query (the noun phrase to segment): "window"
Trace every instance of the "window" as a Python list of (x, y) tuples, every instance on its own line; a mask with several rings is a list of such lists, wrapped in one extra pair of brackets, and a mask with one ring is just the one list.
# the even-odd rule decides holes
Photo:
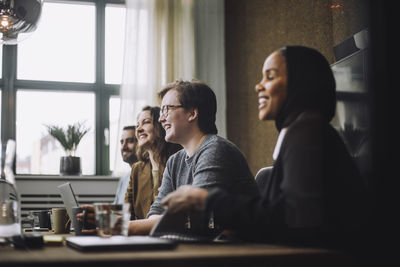
[[(119, 109), (119, 89), (122, 78), (125, 17), (125, 6), (123, 0), (110, 0), (88, 1), (82, 0), (66, 1), (44, 0), (41, 19), (37, 29), (31, 36), (17, 45), (0, 47), (0, 52), (4, 50), (4, 57), (0, 54), (0, 79), (0, 86), (3, 95), (8, 101), (3, 103), (3, 111), (7, 116), (7, 121), (1, 121), (3, 143), (8, 139), (15, 139), (17, 144), (16, 167), (16, 174), (59, 174), (59, 158), (65, 154), (60, 144), (48, 135), (45, 125), (54, 124), (65, 127), (66, 125), (84, 121), (86, 126), (90, 127), (89, 133), (84, 136), (75, 154), (81, 157), (82, 175), (108, 175), (113, 166), (117, 149)], [(5, 83), (6, 78), (15, 82)], [(1, 70), (1, 66), (7, 66), (7, 70)]]
[[(41, 20), (36, 31), (27, 39), (18, 45), (18, 68), (17, 73), (18, 79), (33, 80), (62, 81), (75, 82), (84, 82), (93, 83), (95, 79), (95, 8), (94, 4), (76, 4), (45, 2), (43, 6)], [(70, 18), (73, 13), (73, 19)]]
[(105, 16), (105, 82), (107, 83), (120, 84), (122, 80), (123, 62), (125, 27), (125, 8), (112, 5), (106, 5)]
[(95, 116), (94, 112), (95, 108), (95, 97), (94, 93), (79, 92), (60, 92), (29, 90), (18, 90), (17, 95), (17, 112), (16, 129), (18, 146), (17, 147), (17, 154), (16, 171), (20, 174), (59, 174), (59, 158), (65, 155), (64, 151), (58, 142), (48, 134), (45, 125), (58, 125), (65, 128), (67, 125), (82, 122), (91, 129), (82, 139), (75, 154), (81, 157), (82, 174), (88, 174), (90, 175), (95, 173), (95, 152), (94, 148), (95, 144), (94, 127)]

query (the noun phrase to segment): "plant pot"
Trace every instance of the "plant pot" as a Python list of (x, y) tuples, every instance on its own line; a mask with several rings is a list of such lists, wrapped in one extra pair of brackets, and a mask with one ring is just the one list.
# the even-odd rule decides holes
[(68, 156), (64, 156), (66, 157), (61, 157), (60, 162), (60, 175), (80, 175), (81, 173), (81, 164), (80, 157)]

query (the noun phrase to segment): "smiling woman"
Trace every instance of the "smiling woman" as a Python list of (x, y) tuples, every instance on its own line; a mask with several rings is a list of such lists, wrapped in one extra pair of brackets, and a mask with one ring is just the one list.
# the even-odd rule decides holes
[(139, 144), (139, 146), (143, 149), (147, 148), (151, 148), (154, 143), (155, 139), (154, 132), (155, 134), (155, 129), (152, 116), (150, 110), (145, 110), (140, 113), (138, 117), (137, 130), (137, 137)]
[(158, 189), (160, 185), (165, 166), (169, 156), (181, 149), (180, 145), (169, 143), (165, 141), (165, 132), (158, 120), (160, 115), (160, 108), (147, 106), (142, 109), (137, 118), (136, 136), (138, 140), (137, 156), (139, 161), (133, 165), (131, 173), (129, 185), (126, 192), (125, 201), (131, 203), (131, 219), (141, 219), (145, 218), (151, 205), (158, 194)]
[(286, 97), (287, 93), (286, 86), (287, 86), (286, 65), (285, 59), (283, 55), (279, 52), (275, 52), (272, 57), (268, 57), (264, 64), (262, 72), (262, 80), (256, 85), (255, 89), (258, 94), (259, 104), (259, 120), (270, 120), (275, 118)]

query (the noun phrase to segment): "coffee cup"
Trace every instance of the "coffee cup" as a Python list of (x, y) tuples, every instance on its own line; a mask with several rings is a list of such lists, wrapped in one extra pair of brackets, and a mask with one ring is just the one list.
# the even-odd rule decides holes
[(53, 229), (55, 234), (65, 234), (70, 232), (70, 229), (71, 221), (67, 213), (67, 212), (66, 208), (53, 208), (52, 211), (52, 215)]
[(82, 235), (82, 230), (84, 222), (77, 219), (77, 214), (84, 212), (82, 211), (84, 210), (80, 207), (76, 207), (72, 208), (72, 216), (71, 220), (72, 226), (74, 230), (76, 236)]
[(52, 229), (51, 224), (51, 212), (48, 210), (39, 210), (41, 211), (37, 211), (37, 214), (39, 223), (39, 227), (42, 228), (46, 228), (50, 230)]

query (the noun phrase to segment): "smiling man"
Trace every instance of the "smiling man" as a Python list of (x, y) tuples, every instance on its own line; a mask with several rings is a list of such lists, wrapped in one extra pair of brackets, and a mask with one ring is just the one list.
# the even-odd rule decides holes
[[(135, 126), (125, 126), (123, 129), (120, 142), (121, 146), (121, 154), (123, 161), (127, 163), (131, 167), (137, 160), (136, 154), (136, 150), (137, 140), (135, 136)], [(115, 204), (120, 204), (124, 202), (125, 194), (129, 183), (130, 171), (127, 174), (121, 177), (118, 183), (117, 189), (114, 201)]]
[(153, 226), (160, 218), (164, 210), (160, 201), (167, 195), (181, 186), (190, 184), (207, 190), (218, 187), (234, 194), (245, 194), (258, 196), (258, 189), (247, 163), (239, 149), (231, 142), (217, 135), (217, 129), (215, 124), (217, 107), (215, 94), (205, 83), (198, 81), (177, 81), (168, 85), (159, 92), (159, 96), (162, 100), (160, 116), (159, 120), (166, 132), (165, 141), (178, 144), (184, 148), (169, 158), (164, 172), (161, 186), (157, 198), (150, 208), (147, 219), (132, 221), (129, 227), (129, 234), (148, 234)]

